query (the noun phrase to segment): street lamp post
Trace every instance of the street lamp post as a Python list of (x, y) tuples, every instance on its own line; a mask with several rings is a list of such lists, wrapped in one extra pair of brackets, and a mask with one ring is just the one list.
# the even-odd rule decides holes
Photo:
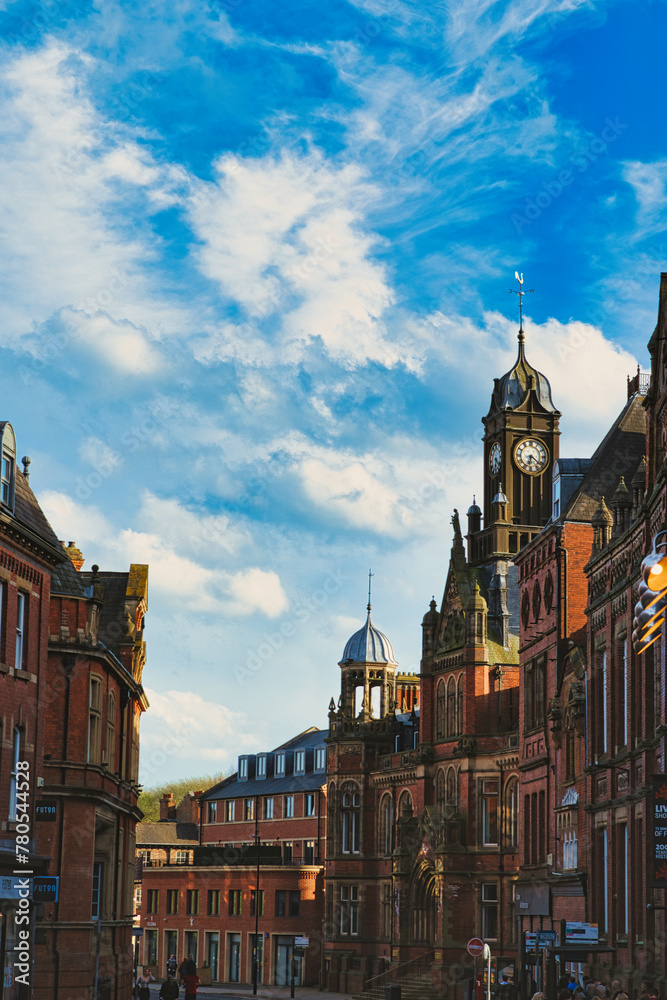
[(259, 972), (259, 918), (260, 896), (259, 890), (260, 882), (260, 842), (258, 822), (259, 820), (259, 801), (257, 795), (255, 798), (255, 832), (256, 856), (256, 877), (255, 900), (255, 929), (253, 959), (253, 995), (257, 995)]

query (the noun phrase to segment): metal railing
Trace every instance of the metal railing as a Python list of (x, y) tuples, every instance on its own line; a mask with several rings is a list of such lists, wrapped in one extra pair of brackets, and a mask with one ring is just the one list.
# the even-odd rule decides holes
[(382, 989), (393, 981), (420, 978), (425, 974), (429, 973), (434, 960), (434, 951), (432, 950), (425, 954), (386, 971), (365, 981), (364, 992), (369, 993), (373, 990)]

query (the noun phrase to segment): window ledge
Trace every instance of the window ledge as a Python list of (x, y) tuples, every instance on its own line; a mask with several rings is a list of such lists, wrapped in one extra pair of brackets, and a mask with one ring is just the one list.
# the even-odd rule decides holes
[(14, 672), (14, 676), (19, 679), (26, 681), (30, 681), (32, 677), (31, 673), (17, 668)]
[(5, 664), (0, 662), (0, 674), (6, 674), (10, 673), (11, 667), (7, 664)]

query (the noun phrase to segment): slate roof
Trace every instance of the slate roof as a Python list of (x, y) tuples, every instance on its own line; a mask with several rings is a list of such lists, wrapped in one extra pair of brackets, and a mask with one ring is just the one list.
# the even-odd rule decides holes
[[(97, 574), (96, 581), (102, 588), (102, 597), (103, 603), (101, 608), (98, 635), (99, 639), (118, 656), (120, 648), (120, 641), (126, 634), (125, 611), (125, 603), (129, 576), (128, 572), (101, 572)], [(78, 575), (86, 588), (92, 587), (93, 575), (91, 571), (81, 571)]]
[(41, 508), (29, 484), (28, 479), (17, 467), (15, 481), (15, 494), (14, 517), (18, 523), (34, 533), (59, 552), (63, 551), (62, 546)]
[(626, 482), (630, 482), (641, 462), (645, 449), (646, 414), (643, 404), (643, 397), (635, 394), (626, 404), (590, 460), (588, 468), (580, 485), (566, 505), (558, 521), (591, 522), (603, 495), (609, 505), (621, 476), (625, 477)]
[[(308, 771), (304, 774), (287, 773), (284, 777), (250, 778), (242, 781), (238, 780), (238, 774), (232, 775), (210, 789), (202, 796), (202, 801), (214, 801), (247, 796), (281, 794), (296, 791), (314, 791), (326, 784), (326, 771)], [(273, 753), (283, 750), (307, 749), (322, 745), (328, 736), (328, 730), (309, 730), (276, 748)]]
[(164, 822), (141, 822), (136, 825), (136, 847), (155, 845), (171, 845), (179, 847), (188, 846), (195, 846), (199, 844), (198, 827), (196, 823), (182, 823), (170, 821)]

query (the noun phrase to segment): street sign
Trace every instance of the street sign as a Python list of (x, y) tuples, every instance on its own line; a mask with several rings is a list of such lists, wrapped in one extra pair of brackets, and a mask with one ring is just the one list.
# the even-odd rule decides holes
[(304, 936), (298, 936), (294, 938), (294, 943), (295, 947), (309, 947), (309, 938)]
[(525, 937), (526, 941), (525, 946), (527, 951), (536, 951), (539, 936), (539, 949), (543, 950), (550, 946), (554, 945), (557, 941), (557, 932), (550, 930), (541, 930), (537, 932), (525, 932)]
[(144, 935), (144, 929), (140, 927), (135, 927), (132, 931), (132, 935), (135, 937), (140, 937)]
[(597, 944), (599, 939), (598, 934), (598, 925), (579, 921), (566, 921), (566, 944), (578, 944), (582, 943)]
[(484, 942), (479, 938), (471, 938), (467, 945), (467, 950), (470, 955), (475, 958), (478, 958), (482, 956), (484, 952)]
[(37, 801), (35, 807), (35, 821), (55, 821), (57, 812), (57, 800), (53, 799), (42, 799)]
[(34, 902), (58, 902), (59, 877), (34, 877), (32, 880), (32, 897)]

